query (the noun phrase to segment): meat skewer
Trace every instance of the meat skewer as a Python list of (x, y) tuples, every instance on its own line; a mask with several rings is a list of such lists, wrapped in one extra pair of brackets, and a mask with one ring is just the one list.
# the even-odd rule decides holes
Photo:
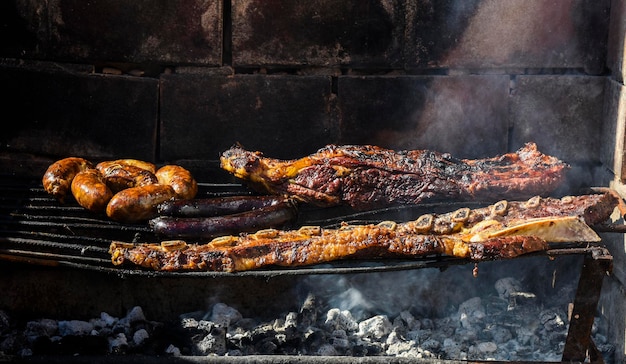
[(350, 145), (343, 146), (329, 145), (308, 156), (293, 160), (282, 160), (265, 157), (262, 153), (249, 151), (238, 145), (232, 147), (224, 152), (220, 159), (222, 168), (249, 183), (254, 188), (265, 193), (290, 196), (302, 201), (320, 206), (348, 205), (361, 210), (397, 204), (415, 204), (429, 200), (483, 200), (496, 201), (503, 198), (524, 199), (536, 195), (547, 195), (562, 183), (569, 166), (556, 158), (540, 153), (535, 144), (529, 143), (515, 152), (484, 159), (459, 159), (447, 154), (424, 150), (395, 151), (367, 145), (360, 146)]
[(118, 265), (128, 262), (146, 268), (166, 271), (189, 270), (238, 271), (254, 269), (273, 265), (282, 266), (302, 266), (349, 258), (418, 257), (437, 255), (446, 255), (478, 261), (494, 259), (505, 259), (536, 251), (546, 250), (550, 241), (557, 235), (559, 241), (599, 241), (599, 237), (589, 226), (607, 220), (617, 205), (616, 197), (609, 194), (597, 195), (567, 196), (560, 199), (535, 197), (527, 201), (502, 201), (480, 209), (462, 209), (442, 215), (429, 214), (412, 221), (398, 223), (387, 221), (378, 224), (352, 225), (346, 224), (338, 229), (324, 229), (316, 226), (284, 231), (273, 229), (262, 230), (252, 234), (219, 237), (206, 244), (188, 244), (181, 240), (165, 241), (160, 244), (130, 244), (122, 242), (112, 242), (110, 249), (113, 264)]

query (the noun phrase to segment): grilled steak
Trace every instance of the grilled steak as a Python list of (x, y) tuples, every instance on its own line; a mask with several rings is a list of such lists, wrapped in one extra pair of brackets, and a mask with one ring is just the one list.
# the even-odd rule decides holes
[(294, 160), (279, 160), (265, 157), (261, 152), (248, 151), (237, 145), (225, 151), (221, 157), (221, 167), (238, 177), (247, 181), (257, 190), (268, 193), (291, 196), (305, 202), (321, 206), (346, 204), (360, 210), (402, 203), (413, 204), (436, 199), (454, 199), (464, 201), (478, 199), (493, 201), (504, 198), (523, 199), (536, 195), (548, 194), (561, 184), (569, 166), (556, 158), (539, 153), (535, 144), (529, 143), (516, 152), (485, 159), (458, 159), (450, 155), (426, 150), (395, 151), (373, 146), (341, 146), (329, 145), (306, 157)]
[(548, 249), (548, 242), (581, 241), (599, 241), (598, 235), (586, 224), (597, 224), (609, 218), (617, 203), (616, 198), (610, 194), (567, 196), (560, 199), (535, 197), (527, 201), (502, 201), (486, 207), (475, 209), (462, 209), (441, 215), (429, 214), (412, 221), (399, 223), (385, 221), (378, 224), (352, 225), (346, 224), (337, 230), (306, 226), (296, 230), (282, 231), (273, 229), (263, 230), (253, 234), (219, 237), (206, 244), (188, 244), (182, 240), (167, 241), (160, 244), (132, 244), (114, 241), (109, 248), (115, 266), (127, 262), (150, 269), (168, 271), (187, 270), (236, 271), (250, 270), (273, 265), (282, 266), (302, 266), (349, 258), (420, 257), (435, 255), (448, 255), (477, 261), (510, 258), (523, 254)]

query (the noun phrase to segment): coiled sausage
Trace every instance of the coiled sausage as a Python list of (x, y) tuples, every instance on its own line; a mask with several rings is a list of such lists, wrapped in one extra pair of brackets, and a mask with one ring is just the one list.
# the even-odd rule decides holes
[(113, 195), (112, 191), (106, 184), (102, 176), (98, 170), (94, 169), (89, 169), (77, 173), (71, 184), (71, 190), (74, 197), (81, 206), (93, 212), (104, 212), (107, 205)]
[(174, 189), (177, 198), (184, 199), (191, 199), (196, 196), (198, 189), (197, 183), (190, 172), (181, 166), (175, 165), (165, 165), (157, 170), (155, 173), (159, 184), (168, 185)]
[(75, 157), (69, 157), (57, 161), (50, 165), (44, 174), (42, 181), (43, 186), (45, 191), (57, 199), (60, 203), (64, 203), (66, 197), (70, 191), (72, 181), (76, 175), (80, 172), (93, 167), (93, 164), (89, 161), (83, 158)]
[(120, 191), (113, 196), (106, 207), (106, 213), (109, 218), (121, 222), (137, 222), (147, 220), (157, 215), (157, 205), (176, 196), (173, 188), (169, 185), (157, 184), (133, 187)]
[(123, 162), (114, 161), (100, 162), (96, 167), (103, 177), (107, 184), (115, 193), (125, 189), (133, 187), (150, 185), (158, 182), (157, 178), (154, 173), (147, 169), (145, 169), (136, 165)]
[(97, 164), (101, 167), (105, 167), (112, 164), (127, 165), (141, 168), (148, 171), (152, 173), (156, 173), (156, 168), (155, 164), (149, 162), (136, 159), (116, 159), (118, 160), (107, 161), (101, 162)]

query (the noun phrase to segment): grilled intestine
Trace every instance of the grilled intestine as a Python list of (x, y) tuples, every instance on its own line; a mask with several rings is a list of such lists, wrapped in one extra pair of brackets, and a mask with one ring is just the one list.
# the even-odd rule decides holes
[(130, 264), (159, 271), (184, 271), (188, 270), (237, 272), (272, 266), (304, 266), (345, 259), (411, 258), (444, 255), (476, 261), (513, 258), (520, 255), (548, 249), (550, 243), (573, 242), (597, 242), (600, 238), (590, 226), (604, 222), (611, 214), (618, 203), (614, 195), (607, 193), (553, 198), (542, 198), (537, 196), (525, 201), (501, 201), (485, 207), (474, 209), (465, 208), (443, 214), (428, 214), (407, 222), (384, 221), (377, 223), (354, 225), (344, 223), (340, 228), (323, 228), (319, 226), (305, 226), (291, 230), (264, 229), (253, 233), (218, 237), (205, 244), (189, 243), (183, 240), (169, 240), (158, 243), (145, 243), (135, 244), (117, 241), (111, 243), (109, 251), (114, 265)]

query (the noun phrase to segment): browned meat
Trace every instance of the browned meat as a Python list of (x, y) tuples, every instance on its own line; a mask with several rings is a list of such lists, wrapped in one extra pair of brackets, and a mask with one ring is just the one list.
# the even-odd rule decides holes
[(265, 157), (261, 152), (248, 151), (240, 146), (234, 146), (221, 155), (221, 167), (239, 178), (249, 181), (252, 187), (267, 193), (292, 196), (302, 201), (322, 206), (346, 204), (358, 209), (365, 209), (400, 203), (418, 203), (431, 199), (452, 199), (461, 200), (484, 199), (493, 201), (504, 198), (521, 199), (537, 195), (546, 195), (562, 183), (569, 166), (556, 158), (539, 153), (535, 144), (529, 143), (516, 152), (485, 159), (470, 160), (454, 158), (450, 155), (424, 150), (395, 151), (373, 146), (341, 146), (329, 145), (306, 157), (294, 160), (279, 160)]
[(148, 171), (152, 173), (156, 173), (156, 167), (153, 163), (141, 160), (133, 159), (116, 159), (118, 160), (105, 161), (98, 163), (97, 167), (98, 169), (103, 168), (107, 168), (113, 165), (127, 165), (137, 167)]
[(83, 207), (94, 212), (104, 212), (107, 205), (113, 195), (112, 191), (106, 184), (103, 177), (97, 169), (88, 169), (78, 173), (74, 178), (71, 185), (71, 191), (77, 202)]
[(77, 157), (68, 157), (55, 162), (48, 167), (42, 179), (42, 183), (45, 191), (55, 197), (59, 202), (64, 203), (65, 198), (70, 191), (73, 178), (80, 172), (93, 167), (92, 163), (85, 159)]
[(130, 244), (122, 242), (113, 242), (110, 247), (112, 262), (117, 265), (127, 262), (143, 267), (165, 271), (188, 270), (242, 271), (274, 265), (281, 266), (302, 266), (349, 258), (418, 257), (443, 254), (478, 261), (484, 260), (512, 258), (521, 254), (548, 249), (548, 242), (579, 241), (598, 241), (600, 237), (584, 222), (597, 223), (608, 219), (617, 204), (615, 197), (609, 194), (597, 195), (569, 196), (560, 199), (535, 197), (527, 201), (501, 202), (479, 209), (462, 209), (442, 215), (425, 215), (413, 221), (398, 223), (387, 221), (378, 224), (358, 225), (345, 225), (338, 229), (326, 229), (319, 227), (303, 227), (297, 230), (281, 231), (273, 229), (264, 230), (251, 234), (219, 237), (206, 244), (196, 245), (179, 240), (163, 242), (159, 244)]
[(198, 189), (197, 182), (189, 171), (180, 166), (174, 165), (165, 165), (157, 170), (156, 175), (158, 183), (171, 186), (175, 192), (177, 198), (186, 199), (191, 199), (196, 196)]
[(147, 220), (156, 217), (157, 213), (157, 206), (161, 203), (175, 197), (175, 193), (171, 186), (158, 184), (150, 184), (150, 185), (127, 188), (115, 194), (109, 202), (106, 208), (106, 213), (108, 217), (116, 221), (133, 223)]
[(276, 196), (266, 195), (264, 196), (232, 196), (205, 198), (184, 199), (172, 200), (161, 203), (158, 207), (159, 214), (163, 216), (187, 217), (209, 217), (233, 214), (260, 209), (276, 205), (285, 202), (287, 198)]
[(237, 234), (243, 232), (252, 232), (267, 228), (278, 228), (294, 221), (297, 217), (297, 210), (295, 204), (290, 199), (285, 199), (275, 204), (237, 213), (219, 216), (199, 217), (182, 217), (160, 216), (149, 221), (150, 225), (156, 233), (162, 236), (200, 240), (208, 238), (212, 238), (229, 234)]
[(138, 163), (147, 163), (139, 161), (135, 163), (128, 162), (136, 160), (125, 160), (107, 161), (96, 164), (96, 167), (103, 177), (107, 184), (114, 193), (128, 188), (156, 184), (158, 181), (154, 173), (144, 167), (137, 166)]

